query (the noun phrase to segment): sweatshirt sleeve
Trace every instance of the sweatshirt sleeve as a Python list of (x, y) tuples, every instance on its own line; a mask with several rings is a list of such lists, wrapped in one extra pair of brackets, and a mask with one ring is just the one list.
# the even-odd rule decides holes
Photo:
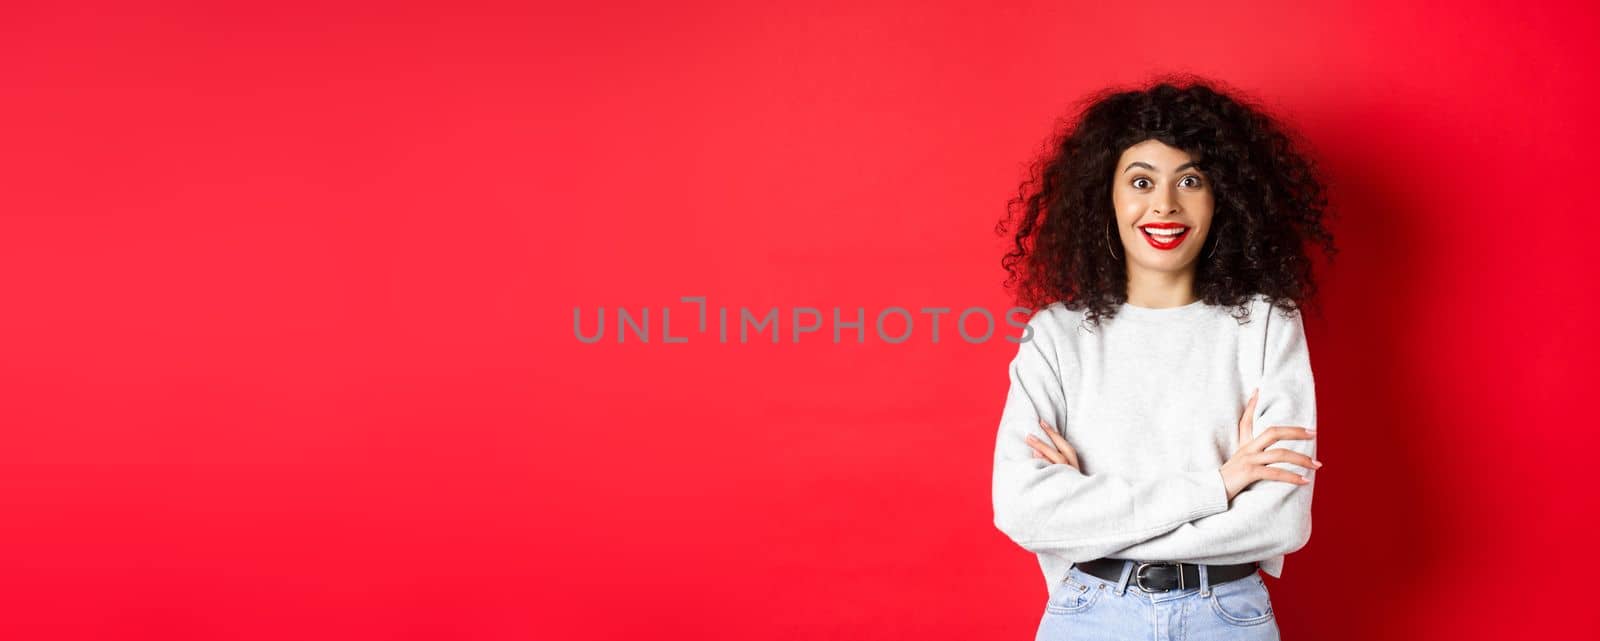
[[(1198, 563), (1225, 564), (1270, 560), (1299, 550), (1308, 543), (1312, 527), (1311, 511), (1316, 472), (1285, 461), (1269, 465), (1304, 475), (1312, 482), (1302, 485), (1276, 480), (1258, 480), (1234, 497), (1232, 507), (1223, 513), (1201, 517), (1162, 535), (1117, 551), (1113, 557), (1163, 559)], [(1257, 436), (1274, 425), (1289, 425), (1316, 429), (1316, 413), (1314, 385), (1303, 322), (1299, 313), (1291, 319), (1283, 318), (1275, 308), (1270, 308), (1260, 387), (1252, 433)], [(1268, 449), (1287, 448), (1315, 458), (1316, 438), (1277, 440)]]
[(1088, 561), (1168, 531), (1197, 518), (1226, 511), (1228, 504), (1226, 489), (1219, 469), (1176, 471), (1160, 478), (1132, 479), (1106, 473), (1086, 475), (1071, 466), (1031, 457), (1032, 449), (1024, 439), (1028, 433), (1050, 443), (1039, 421), (1042, 416), (1055, 429), (1065, 424), (1067, 414), (1051, 331), (1035, 321), (1032, 340), (1023, 341), (1010, 365), (1010, 387), (1000, 421), (994, 457), (992, 496), (995, 526), (1018, 545), (1035, 553), (1052, 553), (1073, 562)]

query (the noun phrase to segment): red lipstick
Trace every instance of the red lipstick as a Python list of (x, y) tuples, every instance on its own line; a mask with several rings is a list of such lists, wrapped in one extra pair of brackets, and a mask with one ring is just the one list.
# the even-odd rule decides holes
[(1187, 236), (1190, 230), (1187, 226), (1175, 223), (1149, 223), (1138, 227), (1151, 246), (1159, 250), (1171, 250), (1177, 248)]

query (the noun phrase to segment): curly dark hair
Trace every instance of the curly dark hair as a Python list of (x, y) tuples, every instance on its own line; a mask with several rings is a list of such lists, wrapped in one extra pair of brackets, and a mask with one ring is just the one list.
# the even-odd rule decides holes
[(1318, 243), (1329, 260), (1338, 252), (1324, 223), (1327, 202), (1323, 180), (1315, 164), (1296, 149), (1296, 138), (1258, 105), (1220, 92), (1218, 82), (1168, 76), (1144, 90), (1103, 89), (1079, 102), (1074, 120), (1063, 119), (1045, 151), (1034, 163), (995, 232), (1014, 236), (1014, 246), (1002, 260), (1018, 305), (1037, 310), (1058, 301), (1073, 310), (1086, 310), (1086, 321), (1095, 326), (1127, 301), (1126, 263), (1110, 254), (1106, 229), (1115, 222), (1110, 186), (1122, 151), (1151, 138), (1190, 154), (1212, 185), (1215, 206), (1211, 228), (1196, 264), (1195, 292), (1205, 303), (1232, 307), (1235, 318), (1247, 317), (1250, 300), (1258, 294), (1291, 315), (1313, 301), (1317, 290), (1306, 245)]

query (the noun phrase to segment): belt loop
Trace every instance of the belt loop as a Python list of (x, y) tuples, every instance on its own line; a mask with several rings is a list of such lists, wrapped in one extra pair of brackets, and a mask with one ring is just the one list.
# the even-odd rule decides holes
[(1122, 572), (1116, 590), (1116, 595), (1119, 597), (1126, 593), (1134, 565), (1134, 561), (1125, 559)]
[(1200, 583), (1200, 596), (1205, 597), (1210, 597), (1210, 587), (1206, 563), (1197, 564)]

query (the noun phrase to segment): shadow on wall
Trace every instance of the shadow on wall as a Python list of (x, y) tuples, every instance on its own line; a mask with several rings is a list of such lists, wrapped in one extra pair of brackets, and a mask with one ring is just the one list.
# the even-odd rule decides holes
[[(1402, 319), (1425, 319), (1438, 310), (1424, 309), (1423, 289), (1451, 267), (1426, 259), (1426, 216), (1396, 214), (1440, 205), (1426, 202), (1404, 167), (1451, 156), (1432, 146), (1397, 150), (1367, 142), (1418, 139), (1418, 125), (1427, 114), (1406, 112), (1407, 100), (1351, 106), (1349, 96), (1327, 96), (1325, 100), (1299, 102), (1346, 106), (1307, 118), (1292, 118), (1289, 126), (1318, 132), (1307, 152), (1318, 161), (1328, 182), (1333, 231), (1340, 252), (1331, 266), (1317, 254), (1322, 311), (1305, 316), (1317, 380), (1319, 425), (1327, 427), (1317, 453), (1332, 473), (1321, 471), (1313, 511), (1313, 536), (1304, 551), (1290, 556), (1283, 581), (1267, 580), (1283, 602), (1309, 604), (1277, 611), (1286, 638), (1326, 629), (1330, 605), (1316, 605), (1320, 597), (1340, 595), (1357, 600), (1338, 604), (1339, 636), (1370, 639), (1393, 638), (1425, 576), (1470, 580), (1476, 568), (1452, 568), (1444, 540), (1474, 527), (1469, 514), (1445, 514), (1418, 508), (1450, 505), (1443, 497), (1427, 497), (1424, 478), (1445, 465), (1418, 426), (1442, 425), (1447, 418), (1437, 414), (1439, 387), (1417, 385), (1438, 378), (1418, 348), (1429, 343), (1428, 323)], [(1440, 134), (1442, 138), (1463, 139), (1466, 132)], [(1449, 127), (1449, 123), (1431, 122), (1428, 127)], [(1383, 568), (1375, 575), (1373, 561)]]

